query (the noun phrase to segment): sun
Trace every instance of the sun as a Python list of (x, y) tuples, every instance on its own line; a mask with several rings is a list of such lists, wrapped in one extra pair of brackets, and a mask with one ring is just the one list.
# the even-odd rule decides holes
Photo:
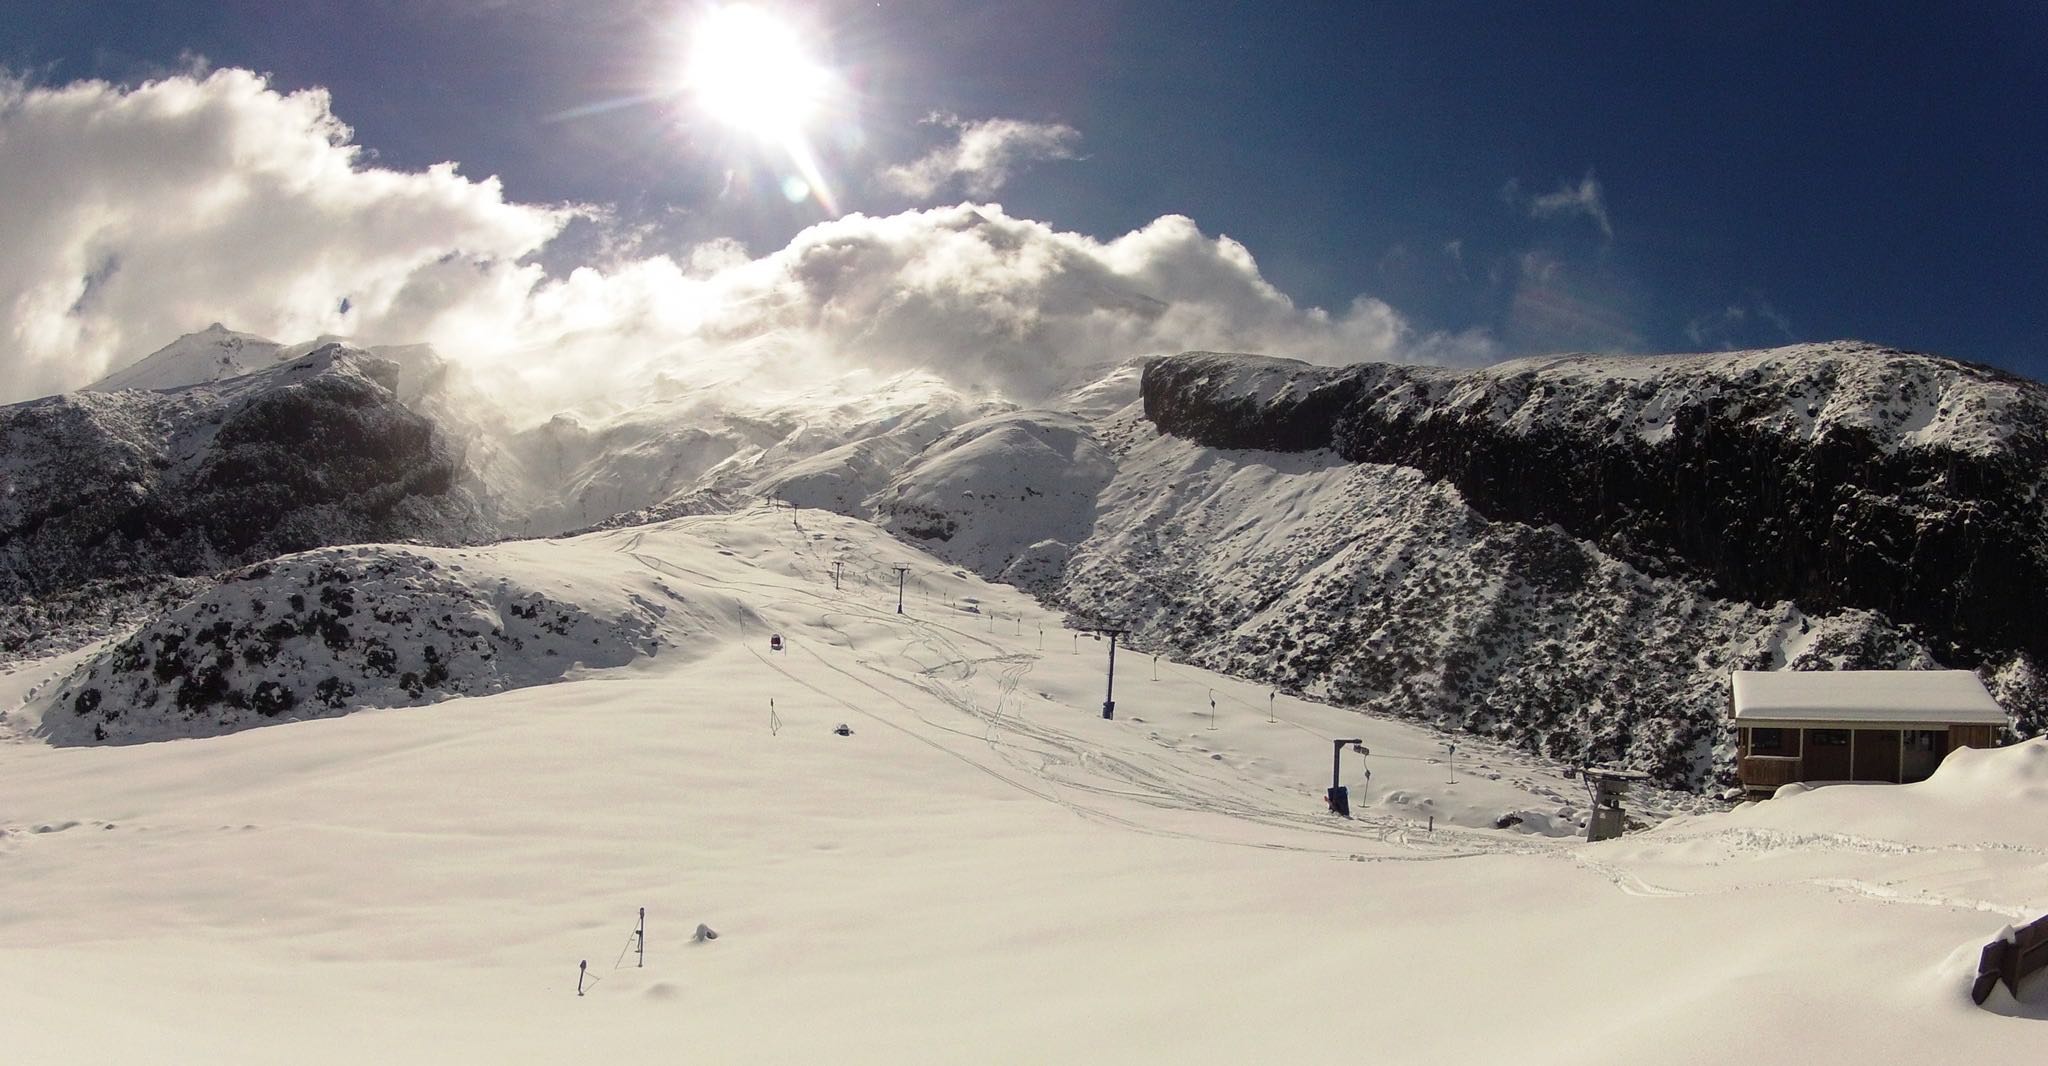
[(802, 38), (790, 24), (759, 8), (748, 5), (714, 7), (693, 28), (683, 85), (706, 115), (735, 128), (779, 143), (797, 137), (826, 101), (831, 79), (826, 69), (811, 57)]

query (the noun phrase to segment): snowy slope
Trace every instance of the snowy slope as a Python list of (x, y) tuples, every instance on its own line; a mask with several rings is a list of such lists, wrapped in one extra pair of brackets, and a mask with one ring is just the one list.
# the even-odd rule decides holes
[(1086, 421), (1059, 413), (1026, 411), (996, 415), (963, 425), (922, 452), (872, 501), (878, 524), (897, 535), (925, 542), (931, 552), (983, 575), (1038, 592), (1055, 588), (1074, 545), (1087, 537), (1094, 526), (1097, 498), (1114, 473), (1114, 462), (1094, 438)]
[[(1103, 647), (1058, 630), (1059, 617), (848, 519), (765, 509), (481, 550), (463, 561), (481, 593), (502, 566), (563, 603), (617, 606), (657, 579), (703, 610), (689, 646), (531, 687), (201, 739), (125, 745), (0, 744), (0, 862), (9, 872), (8, 907), (0, 911), (0, 976), (13, 990), (9, 1054), (24, 1062), (669, 1062), (677, 1053), (722, 1062), (1326, 1061), (1360, 1052), (1404, 1062), (2033, 1061), (2048, 987), (1974, 1009), (1965, 991), (1977, 948), (2003, 925), (2047, 909), (2041, 743), (1960, 757), (1918, 787), (1829, 789), (1728, 813), (1700, 813), (1600, 846), (1490, 826), (1502, 813), (1569, 810), (1583, 794), (1548, 765), (1474, 740), (1449, 764), (1438, 737), (1407, 723), (1281, 697), (1269, 722), (1264, 690), (1173, 662), (1120, 659), (1117, 720), (1098, 717)], [(1340, 764), (1361, 808), (1349, 823), (1320, 812), (1333, 738), (1356, 736), (1373, 751)], [(0, 708), (61, 679), (76, 657), (0, 674)], [(911, 566), (921, 588), (896, 615), (890, 567)], [(649, 920), (644, 969), (627, 948), (641, 907)], [(595, 981), (576, 996), (579, 960)], [(691, 944), (699, 921), (720, 937)]]
[(187, 334), (145, 357), (84, 387), (86, 391), (110, 392), (129, 389), (162, 390), (202, 384), (259, 370), (308, 352), (286, 353), (282, 344), (254, 335), (230, 330), (218, 322), (201, 331)]

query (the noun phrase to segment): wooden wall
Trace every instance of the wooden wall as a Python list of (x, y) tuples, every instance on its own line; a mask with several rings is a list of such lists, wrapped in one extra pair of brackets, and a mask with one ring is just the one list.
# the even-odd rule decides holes
[(1996, 727), (1988, 725), (1951, 725), (1948, 730), (1948, 750), (1952, 751), (1960, 747), (1989, 748), (1994, 746)]

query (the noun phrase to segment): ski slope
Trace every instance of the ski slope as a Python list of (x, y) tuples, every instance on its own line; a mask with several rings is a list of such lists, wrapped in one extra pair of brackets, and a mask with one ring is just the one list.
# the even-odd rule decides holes
[[(1963, 992), (1984, 939), (2048, 906), (2048, 741), (1964, 756), (1919, 787), (1826, 789), (1731, 812), (1686, 813), (1683, 797), (1646, 797), (1656, 829), (1595, 846), (1568, 837), (1584, 794), (1555, 767), (1464, 737), (1452, 767), (1441, 735), (1294, 699), (1266, 690), (1167, 661), (1119, 653), (1114, 722), (1100, 717), (1107, 648), (1021, 595), (929, 558), (867, 524), (818, 511), (763, 510), (467, 550), (466, 574), (523, 573), (529, 592), (601, 615), (653, 587), (689, 606), (658, 619), (631, 659), (507, 674), (553, 682), (159, 743), (58, 747), (38, 739), (62, 683), (95, 649), (0, 674), (12, 741), (0, 744), (0, 978), (10, 990), (8, 1062), (1236, 1062), (1370, 1058), (1412, 1062), (2035, 1061), (2048, 1028), (2048, 988), (1974, 1008)], [(1373, 754), (1341, 757), (1357, 818), (1323, 813), (1333, 737), (1361, 737)], [(638, 908), (649, 912), (645, 968), (627, 951)], [(895, 566), (909, 567), (903, 614), (896, 614)], [(596, 981), (576, 996), (579, 960)], [(690, 943), (700, 921), (721, 935)]]

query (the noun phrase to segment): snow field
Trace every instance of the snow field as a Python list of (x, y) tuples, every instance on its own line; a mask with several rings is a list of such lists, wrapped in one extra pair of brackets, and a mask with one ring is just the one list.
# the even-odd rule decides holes
[[(2038, 984), (2002, 1015), (1972, 1008), (1962, 990), (1979, 945), (2014, 915), (2048, 907), (2044, 742), (1962, 758), (1924, 786), (1819, 791), (1728, 813), (1674, 818), (1653, 831), (1596, 846), (1489, 828), (1499, 813), (1584, 805), (1575, 783), (1523, 754), (1461, 745), (1454, 785), (1435, 733), (1282, 696), (1267, 722), (1264, 689), (1169, 662), (1119, 653), (1116, 722), (1099, 719), (1105, 646), (1057, 628), (1060, 618), (848, 519), (767, 510), (478, 550), (559, 601), (594, 607), (657, 579), (707, 612), (688, 645), (512, 691), (164, 743), (56, 748), (23, 738), (0, 746), (0, 978), (10, 989), (9, 1062), (789, 1062), (1326, 1062), (1356, 1057), (1415, 1062), (2035, 1061), (2048, 1008)], [(1365, 738), (1375, 776), (1351, 823), (1320, 813), (1333, 735)], [(0, 675), (0, 709), (69, 667), (59, 660)], [(648, 968), (613, 969), (643, 905), (649, 912)], [(895, 615), (894, 565), (921, 583)], [(579, 958), (599, 980), (581, 1000), (573, 994)], [(1347, 784), (1363, 785), (1358, 756), (1344, 755)], [(832, 560), (845, 559), (846, 589), (831, 589)], [(687, 943), (700, 920), (721, 939)]]

